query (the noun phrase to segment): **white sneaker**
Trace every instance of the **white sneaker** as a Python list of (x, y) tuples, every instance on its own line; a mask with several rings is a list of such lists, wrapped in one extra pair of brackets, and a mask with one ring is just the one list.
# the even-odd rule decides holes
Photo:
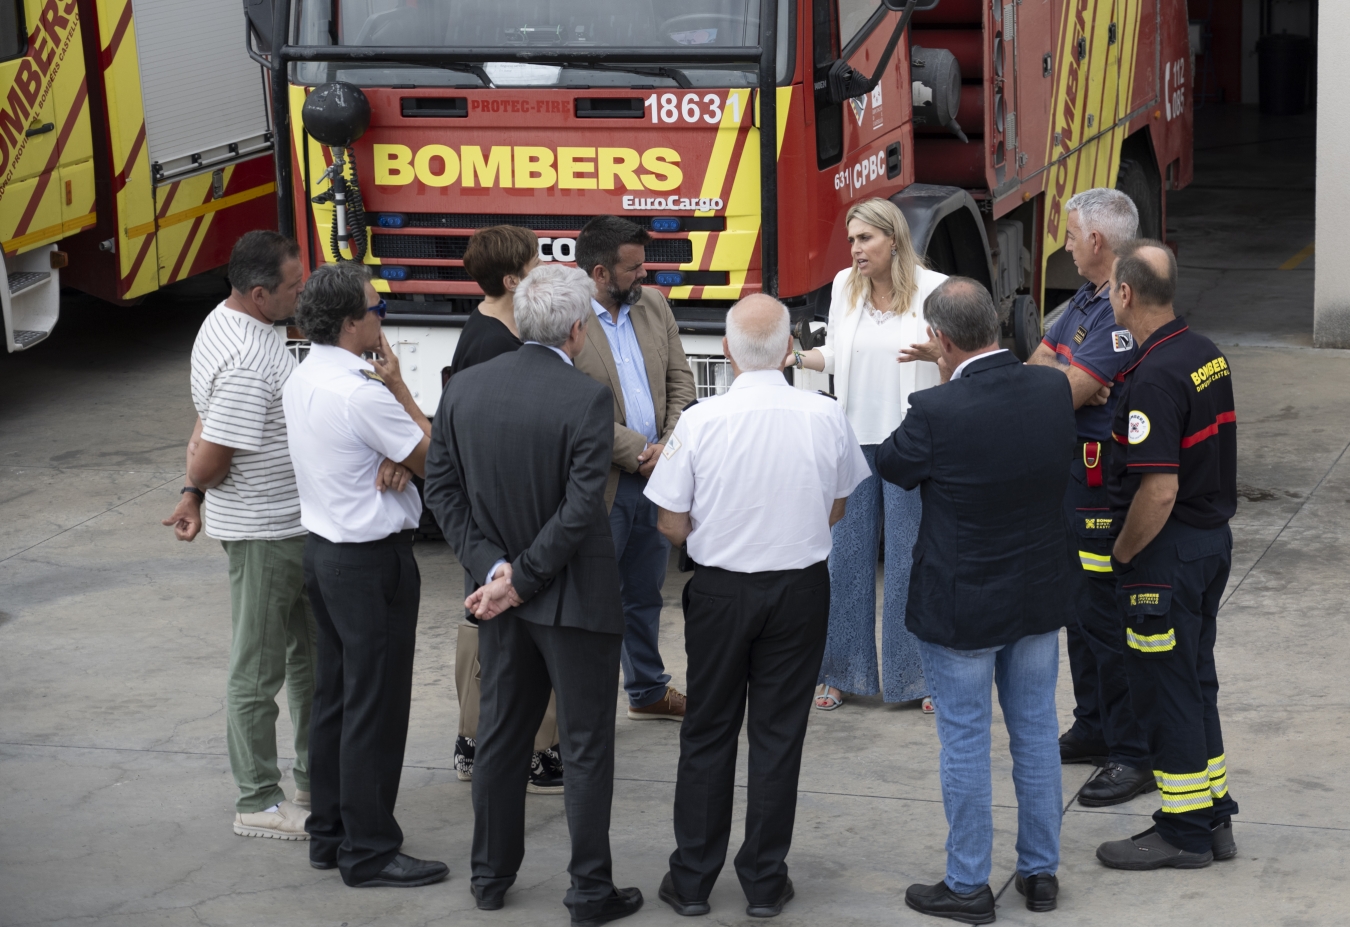
[(311, 810), (311, 792), (297, 789), (291, 802), (306, 811)]
[(249, 837), (266, 837), (276, 839), (306, 841), (311, 839), (304, 826), (310, 813), (288, 800), (283, 800), (275, 811), (262, 811), (254, 813), (236, 814), (234, 824), (234, 831), (237, 835)]

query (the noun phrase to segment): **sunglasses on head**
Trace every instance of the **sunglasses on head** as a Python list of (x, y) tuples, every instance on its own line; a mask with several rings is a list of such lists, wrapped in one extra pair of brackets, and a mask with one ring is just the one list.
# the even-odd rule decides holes
[(382, 298), (376, 305), (367, 307), (367, 311), (376, 313), (380, 319), (385, 319), (387, 312), (387, 302)]

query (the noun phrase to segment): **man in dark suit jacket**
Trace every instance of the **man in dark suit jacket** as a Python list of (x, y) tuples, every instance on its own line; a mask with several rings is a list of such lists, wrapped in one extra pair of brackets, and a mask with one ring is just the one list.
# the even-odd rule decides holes
[(535, 270), (515, 293), (515, 313), (524, 346), (452, 377), (435, 418), (427, 466), (426, 501), (465, 569), (482, 584), (464, 603), (480, 620), (481, 705), (473, 787), (475, 822), (472, 855), (472, 886), (480, 910), (499, 909), (524, 857), (525, 774), (534, 738), (552, 689), (556, 690), (562, 753), (567, 771), (566, 807), (572, 843), (571, 886), (565, 900), (575, 925), (598, 925), (633, 913), (643, 905), (640, 891), (613, 887), (609, 841), (619, 652), (624, 628), (617, 566), (603, 499), (614, 442), (611, 391), (571, 366), (585, 341), (592, 310), (590, 281), (579, 270), (555, 265)]
[(1059, 652), (1058, 629), (1066, 625), (1071, 572), (1061, 507), (1076, 435), (1071, 389), (1066, 378), (1049, 368), (1025, 366), (998, 345), (1000, 320), (987, 291), (972, 279), (951, 276), (927, 298), (925, 308), (944, 384), (915, 394), (903, 423), (877, 451), (877, 470), (883, 478), (907, 489), (921, 486), (922, 512), (906, 609), (906, 625), (919, 639), (924, 673), (933, 696), (940, 740), (943, 798), (950, 826), (946, 880), (933, 885), (913, 884), (906, 893), (907, 905), (921, 912), (978, 924), (995, 920), (994, 897), (988, 885), (993, 841), (990, 769), (991, 688), (995, 681), (1011, 743), (1018, 806), (1017, 885), (1031, 911), (1052, 910), (1056, 902), (1061, 790), (1055, 691)]

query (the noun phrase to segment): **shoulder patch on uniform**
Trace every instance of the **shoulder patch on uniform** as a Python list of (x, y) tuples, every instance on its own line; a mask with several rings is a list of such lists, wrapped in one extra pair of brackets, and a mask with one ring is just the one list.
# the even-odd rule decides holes
[(1134, 341), (1132, 336), (1128, 330), (1118, 330), (1112, 332), (1112, 340), (1113, 350), (1118, 353), (1129, 351), (1134, 348)]
[(1079, 326), (1076, 331), (1073, 338), (1074, 344), (1081, 344), (1084, 340), (1087, 334), (1087, 329), (1083, 326)]
[(690, 402), (681, 410), (682, 412), (687, 411), (697, 405), (701, 401), (697, 398)]
[(677, 451), (681, 448), (682, 443), (677, 436), (672, 435), (666, 445), (661, 455), (666, 459), (672, 458)]
[(365, 379), (378, 382), (382, 384), (385, 382), (380, 375), (370, 370), (362, 369), (359, 372)]
[(1139, 444), (1146, 440), (1151, 430), (1151, 423), (1146, 414), (1140, 411), (1130, 411), (1128, 418), (1128, 440), (1131, 445)]
[(817, 394), (833, 400), (837, 401), (837, 396), (824, 390), (816, 390)]

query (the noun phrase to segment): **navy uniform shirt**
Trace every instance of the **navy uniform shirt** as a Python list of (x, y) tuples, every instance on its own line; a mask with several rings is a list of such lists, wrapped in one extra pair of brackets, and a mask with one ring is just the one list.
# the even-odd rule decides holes
[[(1128, 331), (1116, 323), (1109, 299), (1109, 288), (1103, 287), (1099, 296), (1096, 284), (1087, 283), (1078, 290), (1064, 311), (1043, 338), (1043, 343), (1055, 352), (1061, 364), (1079, 368), (1103, 385), (1111, 385), (1134, 356), (1134, 343)], [(1116, 397), (1114, 391), (1105, 406), (1084, 405), (1076, 411), (1077, 432), (1080, 440), (1109, 442)]]
[(1172, 516), (1196, 528), (1216, 528), (1226, 523), (1236, 511), (1236, 416), (1230, 372), (1226, 359), (1210, 340), (1190, 330), (1183, 319), (1177, 319), (1158, 329), (1140, 349), (1137, 360), (1125, 369), (1111, 432), (1116, 447), (1109, 460), (1108, 492), (1113, 515), (1122, 520), (1145, 473), (1176, 473), (1179, 486)]

